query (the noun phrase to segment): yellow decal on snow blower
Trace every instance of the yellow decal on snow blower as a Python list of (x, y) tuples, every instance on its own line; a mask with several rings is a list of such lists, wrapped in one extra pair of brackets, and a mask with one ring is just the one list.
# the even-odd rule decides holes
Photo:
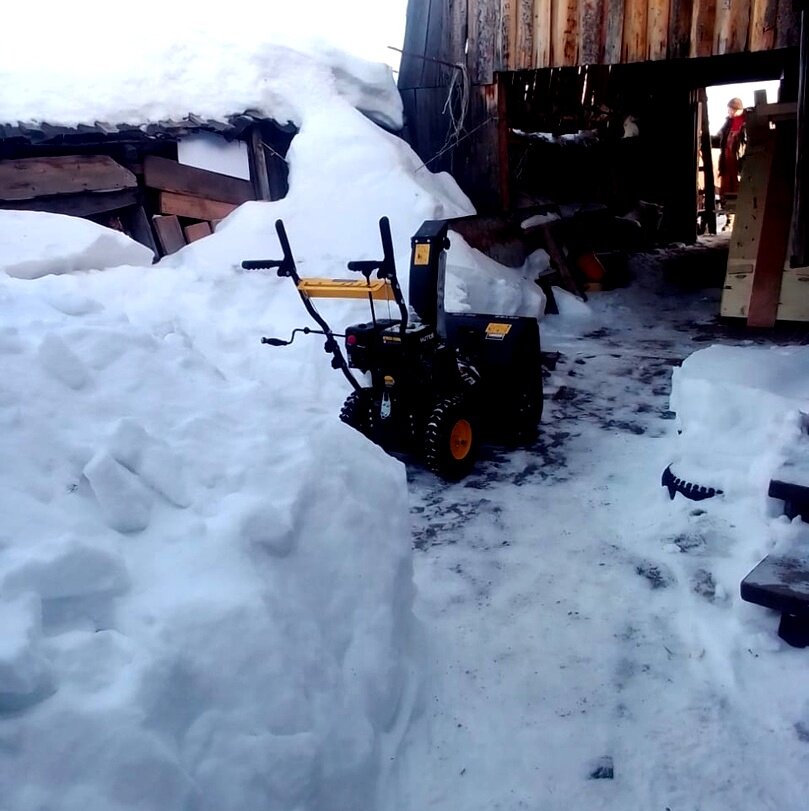
[(429, 265), (430, 251), (430, 245), (427, 243), (417, 243), (414, 247), (414, 257), (413, 264), (417, 266)]
[(511, 324), (495, 322), (490, 322), (486, 328), (486, 339), (495, 340), (503, 340), (510, 330), (512, 325)]

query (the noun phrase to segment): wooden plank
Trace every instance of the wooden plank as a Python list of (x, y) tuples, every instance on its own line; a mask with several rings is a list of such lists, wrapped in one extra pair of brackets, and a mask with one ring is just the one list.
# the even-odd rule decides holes
[(186, 240), (189, 244), (212, 234), (213, 232), (210, 222), (202, 221), (204, 222), (195, 223), (184, 227), (183, 232)]
[(403, 89), (416, 88), (421, 86), (423, 62), (419, 57), (424, 56), (426, 52), (427, 30), (431, 0), (410, 0), (407, 5), (405, 32), (403, 49), (404, 53), (401, 60), (398, 81), (399, 87)]
[(749, 34), (749, 49), (754, 52), (769, 50), (774, 47), (778, 4), (777, 0), (752, 0), (751, 16)]
[(717, 0), (714, 34), (713, 53), (716, 55), (743, 52), (746, 48), (751, 10), (751, 0)]
[(602, 60), (604, 64), (611, 65), (620, 63), (623, 44), (624, 20), (624, 0), (605, 0), (604, 11), (603, 55)]
[(517, 19), (515, 45), (515, 61), (517, 70), (531, 69), (535, 68), (534, 55), (534, 24), (535, 20), (534, 7), (534, 0), (517, 0)]
[(468, 23), (468, 9), (467, 0), (448, 0), (449, 5), (447, 14), (448, 26), (443, 40), (447, 45), (447, 51), (439, 57), (453, 64), (466, 64), (466, 54)]
[(553, 33), (551, 55), (552, 65), (557, 67), (566, 66), (575, 66), (578, 61), (578, 0), (554, 0), (552, 27)]
[(720, 314), (724, 317), (747, 317), (753, 275), (761, 234), (765, 200), (773, 153), (772, 147), (773, 135), (766, 120), (756, 115), (754, 110), (745, 117), (749, 140), (745, 158), (744, 174), (740, 186), (736, 205), (735, 220), (730, 242), (727, 273), (721, 300)]
[(774, 139), (774, 152), (765, 202), (761, 236), (758, 247), (747, 320), (748, 326), (766, 328), (774, 327), (778, 308), (783, 270), (787, 253), (792, 212), (792, 185), (794, 177), (795, 125), (790, 122), (784, 122), (777, 127)]
[(716, 198), (715, 179), (711, 138), (706, 89), (699, 90), (700, 116), (700, 148), (703, 171), (704, 204), (705, 216), (704, 222), (709, 234), (716, 234)]
[(626, 0), (624, 22), (622, 50), (622, 62), (627, 63), (641, 61), (646, 58), (647, 48), (648, 8), (648, 0)]
[(164, 255), (166, 255), (176, 252), (186, 244), (184, 235), (177, 216), (160, 216), (158, 215), (153, 218), (153, 222), (160, 246)]
[(502, 209), (508, 211), (511, 206), (509, 154), (509, 131), (505, 74), (498, 72), (496, 87), (497, 96), (498, 136), (498, 161), (500, 196)]
[(795, 211), (790, 240), (790, 263), (792, 267), (809, 267), (809, 10), (802, 11), (802, 29), (799, 56), (799, 80), (798, 99), (796, 107), (797, 142), (794, 193)]
[(79, 156), (70, 156), (29, 158), (0, 161), (0, 200), (15, 201), (29, 200), (43, 196), (89, 192), (112, 191), (135, 188), (138, 183), (133, 173), (116, 163), (112, 158), (101, 155)]
[(534, 64), (537, 69), (543, 69), (551, 66), (552, 37), (552, 0), (534, 0), (534, 17), (533, 30), (534, 52)]
[(421, 80), (420, 87), (446, 87), (449, 79), (449, 69), (435, 60), (441, 58), (442, 42), (446, 36), (449, 11), (447, 0), (431, 0), (428, 11), (427, 27), (425, 45), (425, 55), (432, 58), (422, 62)]
[[(252, 199), (263, 200), (272, 200), (265, 151), (263, 143), (263, 137), (259, 125), (257, 125), (252, 127), (249, 140), (250, 148), (249, 156), (250, 172), (253, 186), (252, 191)], [(210, 195), (201, 195), (207, 197)]]
[(602, 40), (604, 17), (604, 0), (580, 0), (578, 28), (580, 34), (579, 53), (579, 62), (583, 65), (591, 65), (600, 63), (602, 55)]
[(717, 0), (693, 0), (690, 56), (695, 57), (711, 56), (713, 51), (713, 35), (716, 16), (716, 6)]
[(728, 53), (727, 47), (732, 11), (733, 0), (717, 0), (716, 4), (712, 48), (712, 55), (722, 55)]
[(661, 60), (667, 58), (668, 50), (669, 17), (670, 13), (670, 0), (649, 0), (647, 25), (646, 59), (651, 60)]
[(228, 203), (203, 199), (186, 195), (177, 194), (170, 192), (161, 192), (159, 196), (159, 209), (161, 214), (170, 214), (202, 220), (223, 219), (238, 206)]
[(498, 33), (496, 45), (496, 70), (507, 71), (516, 70), (517, 10), (518, 0), (501, 0), (500, 8)]
[(165, 192), (170, 192), (237, 205), (256, 198), (250, 182), (218, 173), (182, 165), (174, 161), (148, 154), (144, 161), (144, 181), (146, 186)]
[(30, 200), (0, 201), (0, 209), (43, 211), (81, 217), (87, 217), (121, 209), (134, 205), (139, 201), (136, 189), (125, 189), (111, 192), (90, 192), (79, 194), (68, 194), (35, 198)]
[(497, 14), (499, 10), (499, 0), (468, 0), (468, 13), (469, 33), (467, 57), (470, 79), (473, 84), (488, 85), (493, 84), (495, 68), (495, 47)]
[(668, 43), (668, 57), (672, 59), (679, 59), (688, 57), (690, 50), (691, 29), (694, 0), (670, 0)]
[(780, 48), (793, 47), (798, 45), (801, 37), (800, 28), (800, 17), (795, 0), (778, 0), (775, 42), (775, 47)]

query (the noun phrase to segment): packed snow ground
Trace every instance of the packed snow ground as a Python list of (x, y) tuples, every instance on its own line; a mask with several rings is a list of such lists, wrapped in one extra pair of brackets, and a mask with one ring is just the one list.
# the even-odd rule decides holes
[[(410, 472), (418, 615), (429, 630), (430, 662), (423, 715), (409, 734), (389, 808), (479, 811), (529, 809), (792, 809), (805, 809), (809, 778), (809, 691), (806, 686), (806, 652), (791, 648), (777, 638), (778, 615), (739, 600), (739, 582), (765, 555), (801, 538), (809, 544), (806, 526), (778, 516), (778, 503), (766, 498), (766, 481), (791, 443), (800, 442), (797, 406), (806, 394), (807, 349), (717, 348), (700, 351), (679, 368), (675, 365), (712, 341), (750, 344), (745, 333), (732, 337), (715, 325), (719, 291), (689, 293), (663, 282), (657, 262), (646, 259), (634, 268), (642, 274), (630, 289), (592, 295), (589, 306), (542, 322), (544, 346), (563, 354), (547, 385), (542, 434), (534, 448), (508, 453), (492, 449), (472, 477), (448, 487), (416, 468)], [(728, 472), (728, 447), (735, 447), (735, 475), (725, 479), (726, 495), (698, 503), (670, 497), (660, 485), (661, 471), (677, 456), (685, 463), (696, 444), (701, 454), (697, 467), (705, 474)], [(676, 371), (677, 419), (670, 409), (671, 371)], [(781, 361), (779, 376), (765, 356)]]

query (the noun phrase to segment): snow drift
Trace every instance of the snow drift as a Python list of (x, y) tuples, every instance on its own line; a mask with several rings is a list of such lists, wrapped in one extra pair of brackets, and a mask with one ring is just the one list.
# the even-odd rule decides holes
[(151, 263), (153, 255), (151, 250), (120, 233), (87, 220), (44, 212), (6, 211), (0, 219), (0, 270), (13, 277), (31, 279), (46, 275), (125, 265), (146, 265)]
[[(308, 322), (292, 285), (270, 273), (243, 273), (240, 260), (279, 254), (272, 223), (283, 216), (303, 274), (340, 275), (349, 259), (380, 254), (377, 219), (391, 217), (398, 255), (406, 257), (410, 237), (422, 220), (468, 214), (472, 207), (448, 176), (431, 176), (405, 143), (380, 129), (346, 100), (330, 67), (300, 54), (272, 48), (258, 59), (262, 82), (248, 53), (207, 67), (186, 55), (132, 79), (124, 108), (101, 110), (114, 119), (162, 117), (185, 105), (203, 115), (260, 102), (277, 118), (293, 117), (301, 129), (290, 150), (290, 193), (282, 202), (244, 204), (211, 236), (152, 267), (139, 245), (82, 220), (2, 212), (0, 296), (5, 312), (0, 335), (0, 511), (0, 617), (4, 630), (0, 650), (0, 807), (23, 811), (55, 805), (62, 809), (373, 809), (414, 710), (420, 664), (412, 606), (411, 548), (404, 467), (337, 420), (346, 382), (329, 367), (319, 340), (302, 341), (285, 351), (266, 351), (258, 338)], [(0, 119), (40, 113), (67, 122), (86, 118), (80, 102), (52, 91), (60, 77), (44, 83), (1, 84)], [(89, 76), (84, 97), (111, 104), (111, 76)], [(337, 325), (366, 312), (363, 305), (336, 302), (326, 312)], [(398, 99), (390, 81), (381, 95), (372, 87), (378, 110)], [(222, 86), (202, 81), (216, 68), (226, 80)]]

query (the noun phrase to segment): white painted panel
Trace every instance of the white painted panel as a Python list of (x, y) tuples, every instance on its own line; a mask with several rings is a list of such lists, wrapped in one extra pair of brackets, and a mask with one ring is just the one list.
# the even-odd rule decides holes
[(247, 145), (241, 141), (227, 141), (221, 136), (211, 133), (201, 133), (182, 139), (178, 145), (178, 159), (179, 163), (189, 166), (212, 171), (250, 181), (249, 161)]

